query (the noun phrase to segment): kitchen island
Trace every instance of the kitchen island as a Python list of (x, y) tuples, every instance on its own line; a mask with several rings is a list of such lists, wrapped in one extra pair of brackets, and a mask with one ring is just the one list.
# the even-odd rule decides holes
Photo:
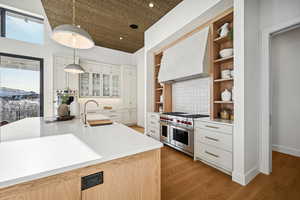
[(116, 123), (111, 125), (94, 127), (85, 127), (79, 119), (63, 122), (48, 122), (42, 118), (28, 118), (1, 127), (0, 138), (0, 200), (14, 200), (18, 199), (31, 200), (46, 199), (77, 200), (84, 199), (88, 200), (107, 199), (160, 199), (160, 150), (162, 144), (121, 124)]

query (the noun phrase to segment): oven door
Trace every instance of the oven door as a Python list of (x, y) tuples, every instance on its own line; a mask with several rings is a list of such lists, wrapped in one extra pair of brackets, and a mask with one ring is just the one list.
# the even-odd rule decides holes
[(195, 152), (194, 151), (194, 134), (193, 130), (183, 128), (172, 126), (171, 125), (170, 131), (172, 136), (171, 141), (172, 144), (182, 149), (191, 153)]
[(162, 142), (166, 142), (169, 143), (170, 141), (170, 135), (169, 124), (168, 124), (164, 122), (160, 122), (160, 139)]

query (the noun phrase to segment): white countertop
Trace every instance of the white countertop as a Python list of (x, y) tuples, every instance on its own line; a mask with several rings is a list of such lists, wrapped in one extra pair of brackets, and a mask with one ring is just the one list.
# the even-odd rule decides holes
[(106, 126), (90, 127), (86, 127), (77, 119), (71, 121), (46, 123), (42, 118), (28, 118), (0, 127), (0, 188), (45, 177), (88, 166), (151, 150), (157, 149), (162, 147), (162, 143), (137, 132), (136, 131), (121, 124), (115, 124)]
[(229, 120), (215, 119), (211, 120), (213, 119), (210, 119), (210, 117), (207, 117), (203, 118), (198, 118), (194, 119), (196, 123), (198, 121), (213, 123), (227, 125), (233, 126), (234, 121)]

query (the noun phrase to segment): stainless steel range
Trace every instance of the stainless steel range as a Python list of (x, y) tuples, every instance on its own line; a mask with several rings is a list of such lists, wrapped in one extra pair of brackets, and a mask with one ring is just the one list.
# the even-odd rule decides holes
[(191, 156), (193, 156), (194, 152), (194, 119), (197, 118), (207, 117), (210, 115), (194, 114), (190, 114), (182, 112), (170, 112), (166, 113), (162, 113), (160, 116), (160, 137), (161, 141), (167, 145), (172, 147), (185, 153)]

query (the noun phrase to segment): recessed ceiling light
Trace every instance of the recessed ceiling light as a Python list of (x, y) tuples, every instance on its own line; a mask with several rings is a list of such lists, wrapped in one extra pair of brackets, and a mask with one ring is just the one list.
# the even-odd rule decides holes
[(135, 24), (131, 24), (129, 27), (133, 29), (138, 29), (138, 25)]
[(153, 8), (154, 7), (154, 3), (152, 2), (151, 2), (148, 4), (150, 8)]
[(123, 40), (123, 37), (118, 38), (121, 40)]

